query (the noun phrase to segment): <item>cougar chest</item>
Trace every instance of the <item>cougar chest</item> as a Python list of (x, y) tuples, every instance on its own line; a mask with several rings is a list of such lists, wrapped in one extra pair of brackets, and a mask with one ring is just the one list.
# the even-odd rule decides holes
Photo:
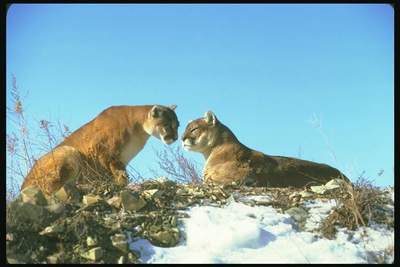
[(139, 135), (135, 136), (130, 136), (122, 146), (121, 145), (120, 161), (126, 165), (127, 165), (132, 158), (137, 155), (139, 151), (143, 148), (148, 138), (148, 136), (144, 136)]

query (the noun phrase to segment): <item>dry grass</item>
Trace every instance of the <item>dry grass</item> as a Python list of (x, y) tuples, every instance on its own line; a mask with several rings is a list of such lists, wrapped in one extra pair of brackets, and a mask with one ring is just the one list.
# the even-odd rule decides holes
[(323, 235), (328, 238), (333, 238), (336, 233), (336, 226), (345, 227), (351, 230), (355, 230), (361, 226), (367, 227), (372, 223), (384, 224), (393, 227), (393, 219), (382, 210), (383, 205), (389, 204), (389, 200), (382, 190), (378, 187), (374, 186), (372, 181), (361, 176), (353, 185), (352, 187), (344, 188), (339, 192), (335, 192), (332, 196), (336, 199), (337, 206), (329, 216), (324, 220), (320, 229)]
[[(178, 182), (185, 183), (189, 183), (196, 184), (202, 181), (200, 173), (195, 163), (191, 161), (183, 155), (182, 149), (177, 145), (175, 149), (169, 146), (160, 151), (156, 151), (157, 158), (157, 162), (160, 169), (170, 178)], [(156, 176), (160, 176), (160, 172), (150, 169), (151, 172)]]

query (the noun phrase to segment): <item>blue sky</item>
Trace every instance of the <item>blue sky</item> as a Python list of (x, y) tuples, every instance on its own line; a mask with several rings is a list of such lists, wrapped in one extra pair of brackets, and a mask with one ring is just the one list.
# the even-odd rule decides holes
[[(7, 104), (9, 105), (12, 74), (16, 76), (20, 91), (29, 93), (25, 100), (26, 115), (31, 122), (43, 119), (53, 121), (60, 120), (74, 131), (110, 105), (178, 104), (177, 113), (181, 126), (178, 133), (182, 134), (188, 121), (202, 116), (208, 110), (212, 110), (223, 123), (228, 126), (245, 145), (270, 155), (290, 156), (329, 164), (343, 171), (353, 181), (363, 172), (380, 186), (393, 185), (394, 165), (394, 13), (392, 7), (386, 4), (250, 4), (197, 4), (148, 4), (96, 4), (13, 4), (7, 13)], [(145, 176), (152, 177), (148, 169), (157, 167), (155, 152), (165, 146), (157, 139), (151, 138), (139, 155), (130, 164)], [(204, 160), (200, 154), (185, 152), (186, 156), (203, 166)], [(322, 127), (318, 129), (310, 122), (315, 115), (320, 120)], [(14, 129), (7, 118), (7, 134)], [(376, 175), (383, 168), (383, 175)]]

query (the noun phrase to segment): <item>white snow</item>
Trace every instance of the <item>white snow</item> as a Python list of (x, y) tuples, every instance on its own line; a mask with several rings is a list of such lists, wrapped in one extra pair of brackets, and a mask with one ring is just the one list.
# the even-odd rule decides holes
[(309, 208), (309, 217), (305, 225), (306, 230), (311, 231), (316, 229), (319, 227), (319, 223), (329, 215), (333, 208), (337, 206), (336, 200), (332, 199), (330, 200), (325, 201), (319, 200), (310, 200), (304, 203), (304, 207)]
[[(182, 219), (180, 227), (185, 234), (176, 247), (166, 248), (154, 246), (146, 239), (130, 240), (130, 249), (139, 251), (141, 256), (140, 260), (145, 263), (370, 263), (370, 254), (382, 255), (383, 251), (394, 244), (394, 231), (378, 225), (351, 231), (344, 229), (339, 229), (336, 238), (332, 240), (326, 239), (313, 232), (336, 204), (332, 201), (313, 200), (305, 203), (304, 207), (309, 210), (310, 215), (306, 223), (305, 231), (297, 231), (293, 221), (289, 215), (281, 213), (269, 206), (250, 206), (239, 202), (233, 201), (223, 207), (205, 206), (195, 206), (188, 210), (189, 218)], [(255, 199), (263, 199), (262, 196)]]

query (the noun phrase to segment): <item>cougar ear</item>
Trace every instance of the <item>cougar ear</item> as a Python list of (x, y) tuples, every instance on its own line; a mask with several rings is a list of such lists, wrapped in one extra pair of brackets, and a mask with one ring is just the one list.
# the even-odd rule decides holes
[(174, 111), (177, 107), (177, 105), (172, 105), (168, 107)]
[(211, 111), (207, 111), (204, 115), (204, 120), (210, 125), (215, 125), (216, 123), (216, 119), (217, 121), (215, 114)]
[(156, 105), (154, 105), (150, 111), (149, 113), (151, 117), (156, 118), (160, 116), (161, 108), (160, 106)]

